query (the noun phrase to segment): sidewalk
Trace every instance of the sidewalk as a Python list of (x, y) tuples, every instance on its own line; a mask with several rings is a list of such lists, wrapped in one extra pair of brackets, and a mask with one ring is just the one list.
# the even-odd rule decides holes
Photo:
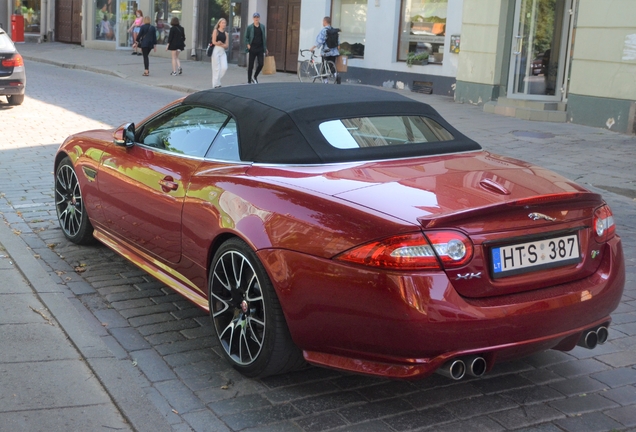
[[(113, 51), (89, 49), (76, 45), (54, 42), (52, 43), (26, 43), (16, 44), (17, 49), (25, 59), (52, 64), (61, 67), (78, 69), (115, 76), (142, 84), (167, 88), (188, 93), (212, 88), (212, 73), (209, 58), (202, 61), (189, 60), (189, 49), (181, 53), (180, 58), (183, 71), (182, 75), (174, 76), (170, 75), (172, 68), (170, 59), (156, 56), (151, 51), (150, 60), (150, 77), (141, 76), (144, 70), (142, 56), (132, 56), (130, 50), (119, 50)], [(227, 72), (221, 81), (224, 86), (243, 84), (247, 83), (247, 71), (245, 67), (240, 67), (235, 64), (229, 64)], [(273, 75), (260, 75), (258, 80), (262, 83), (271, 82), (298, 82), (297, 74), (277, 72)], [(165, 46), (158, 46), (156, 51), (165, 50)]]
[[(35, 260), (21, 244), (21, 240), (5, 224), (0, 224), (0, 326), (0, 404), (0, 430), (8, 431), (71, 430), (96, 430), (103, 429), (130, 430), (122, 416), (66, 335), (19, 271), (23, 265), (37, 269), (40, 264), (28, 262)], [(46, 284), (42, 288), (48, 291), (47, 295), (57, 295), (56, 287)]]
[[(15, 432), (127, 431), (138, 430), (171, 431), (170, 427), (147, 399), (145, 392), (135, 383), (134, 374), (125, 369), (132, 367), (117, 360), (82, 315), (83, 310), (88, 313), (66, 286), (55, 284), (26, 243), (2, 221), (0, 225), (0, 351), (0, 431)], [(119, 408), (114, 404), (112, 398), (121, 403)]]

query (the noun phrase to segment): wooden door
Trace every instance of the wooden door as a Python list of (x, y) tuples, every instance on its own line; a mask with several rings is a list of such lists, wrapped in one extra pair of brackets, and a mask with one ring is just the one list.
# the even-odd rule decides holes
[(270, 55), (275, 55), (276, 67), (278, 71), (296, 72), (299, 46), (300, 14), (301, 0), (269, 0), (268, 8), (267, 31), (267, 45)]
[(81, 44), (81, 10), (82, 4), (81, 0), (58, 0), (56, 3), (56, 41)]
[(296, 72), (298, 65), (299, 46), (300, 32), (300, 22), (301, 0), (290, 0), (287, 10), (287, 27), (286, 42), (285, 71)]

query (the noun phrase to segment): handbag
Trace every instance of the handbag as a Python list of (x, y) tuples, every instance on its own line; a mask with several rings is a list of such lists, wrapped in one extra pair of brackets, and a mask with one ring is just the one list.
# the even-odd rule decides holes
[(213, 52), (214, 46), (211, 44), (209, 44), (206, 51), (206, 55), (209, 57), (211, 57)]
[(276, 67), (275, 60), (274, 56), (266, 56), (264, 59), (264, 63), (262, 71), (263, 76), (264, 75), (272, 75), (276, 73)]

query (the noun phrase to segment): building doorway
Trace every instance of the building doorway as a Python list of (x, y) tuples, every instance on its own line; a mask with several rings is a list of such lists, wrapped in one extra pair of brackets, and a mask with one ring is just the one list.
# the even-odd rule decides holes
[(129, 30), (132, 26), (136, 18), (136, 12), (139, 7), (137, 1), (131, 0), (117, 0), (116, 7), (116, 20), (115, 31), (116, 49), (129, 49), (134, 45), (133, 34)]
[(513, 33), (512, 50), (509, 73), (507, 97), (510, 98), (545, 101), (561, 101), (564, 97), (564, 78), (566, 74), (566, 62), (573, 19), (572, 9), (574, 0), (516, 0)]
[(57, 41), (62, 42), (80, 44), (81, 42), (81, 22), (82, 0), (58, 0), (55, 5), (56, 37)]
[(227, 53), (228, 63), (239, 63), (241, 56), (241, 42), (243, 39), (244, 31), (242, 23), (244, 14), (242, 6), (243, 0), (236, 0), (232, 1), (222, 0), (213, 0), (209, 2), (207, 25), (207, 34), (205, 47), (211, 38), (214, 27), (221, 17), (227, 21), (227, 26), (226, 30), (230, 39)]
[(280, 71), (291, 72), (296, 72), (298, 64), (300, 31), (300, 24), (301, 0), (269, 0), (268, 7), (267, 26), (267, 47), (270, 54), (275, 56), (276, 65), (276, 69)]

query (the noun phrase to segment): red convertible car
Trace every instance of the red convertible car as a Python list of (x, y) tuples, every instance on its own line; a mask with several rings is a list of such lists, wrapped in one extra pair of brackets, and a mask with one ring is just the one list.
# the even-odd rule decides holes
[(452, 127), (433, 108), (390, 91), (356, 86), (316, 86), (286, 83), (222, 88), (192, 94), (169, 105), (139, 123), (128, 123), (114, 130), (94, 130), (71, 136), (61, 146), (55, 158), (55, 203), (61, 228), (68, 239), (80, 245), (97, 239), (210, 313), (218, 340), (228, 361), (246, 376), (259, 377), (291, 371), (308, 363), (352, 372), (403, 379), (421, 378), (437, 371), (456, 379), (482, 375), (499, 362), (550, 349), (571, 350), (578, 344), (591, 348), (607, 339), (611, 313), (619, 304), (625, 280), (624, 259), (612, 212), (602, 197), (549, 170), (487, 151)]

